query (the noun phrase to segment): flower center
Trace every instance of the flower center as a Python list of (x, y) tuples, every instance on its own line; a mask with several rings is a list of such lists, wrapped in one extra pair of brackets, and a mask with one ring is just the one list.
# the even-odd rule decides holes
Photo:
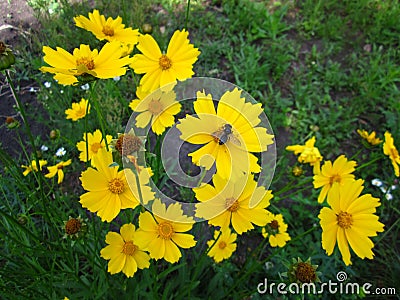
[(78, 233), (81, 228), (82, 224), (81, 223), (78, 219), (73, 218), (69, 220), (68, 220), (65, 225), (65, 231), (67, 235), (72, 235)]
[(140, 138), (136, 136), (133, 136), (129, 134), (123, 134), (118, 138), (116, 142), (115, 147), (119, 152), (122, 155), (128, 155), (132, 153), (132, 152), (136, 152), (140, 150), (140, 149), (143, 144)]
[(109, 36), (113, 36), (114, 34), (114, 29), (106, 25), (107, 26), (104, 26), (102, 31), (105, 35)]
[(316, 273), (313, 267), (309, 264), (304, 262), (299, 262), (295, 272), (296, 277), (300, 282), (305, 283), (310, 283), (315, 281), (316, 277)]
[(77, 67), (78, 66), (84, 65), (88, 70), (93, 70), (95, 67), (94, 62), (92, 58), (83, 57), (76, 60)]
[(277, 220), (273, 220), (273, 221), (269, 223), (269, 225), (272, 229), (277, 230), (279, 229), (279, 224)]
[(158, 115), (163, 109), (163, 107), (160, 101), (155, 100), (151, 100), (148, 106), (148, 109), (152, 115)]
[(166, 70), (170, 68), (171, 68), (172, 64), (171, 60), (165, 55), (163, 54), (159, 59), (159, 64), (162, 70)]
[(166, 240), (171, 238), (174, 233), (174, 230), (172, 225), (168, 222), (165, 222), (158, 224), (158, 231), (159, 237)]
[(132, 241), (129, 241), (125, 242), (125, 243), (123, 247), (122, 252), (123, 253), (126, 255), (132, 256), (134, 253), (138, 248), (138, 246), (134, 245)]
[(125, 186), (123, 181), (122, 180), (118, 178), (114, 178), (108, 183), (108, 187), (111, 192), (115, 194), (121, 194), (125, 190)]
[(236, 199), (232, 198), (228, 198), (227, 200), (226, 198), (225, 206), (228, 211), (232, 212), (236, 212), (239, 208), (239, 203)]
[(353, 222), (352, 215), (347, 213), (348, 212), (340, 212), (338, 216), (337, 214), (337, 221), (339, 226), (345, 229), (350, 229)]
[(226, 242), (222, 241), (220, 242), (219, 243), (219, 248), (222, 249), (226, 248), (227, 245)]
[(97, 153), (100, 148), (102, 148), (102, 147), (100, 143), (93, 143), (91, 146), (91, 151), (95, 153)]
[(338, 174), (333, 175), (332, 177), (330, 177), (329, 181), (330, 185), (334, 185), (332, 184), (336, 182), (340, 183), (341, 179), (340, 175)]
[(63, 165), (59, 165), (58, 164), (57, 169), (61, 169), (62, 170), (64, 166)]

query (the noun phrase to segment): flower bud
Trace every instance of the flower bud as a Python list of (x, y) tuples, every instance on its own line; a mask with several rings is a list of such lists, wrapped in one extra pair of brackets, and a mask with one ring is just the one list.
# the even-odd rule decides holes
[(4, 42), (0, 41), (0, 71), (7, 69), (15, 63), (15, 57), (12, 52), (11, 49), (6, 46)]
[(152, 25), (147, 23), (146, 23), (142, 25), (142, 30), (144, 34), (151, 34), (153, 30)]

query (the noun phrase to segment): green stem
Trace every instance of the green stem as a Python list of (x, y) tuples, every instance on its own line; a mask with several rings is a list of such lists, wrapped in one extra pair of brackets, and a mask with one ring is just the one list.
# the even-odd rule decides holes
[(355, 170), (358, 171), (361, 169), (366, 167), (374, 163), (382, 158), (382, 156), (378, 156), (380, 157), (377, 157), (366, 163), (356, 168)]
[(94, 93), (94, 90), (96, 82), (91, 86), (91, 100), (96, 111), (97, 115), (100, 125), (102, 133), (103, 138), (105, 141), (105, 143), (107, 151), (109, 151), (109, 147), (108, 142), (106, 136), (106, 129), (104, 117), (100, 109), (100, 107), (96, 97), (93, 97)]
[(188, 27), (189, 14), (190, 10), (190, 0), (188, 0), (188, 2), (186, 12), (185, 28), (187, 31)]

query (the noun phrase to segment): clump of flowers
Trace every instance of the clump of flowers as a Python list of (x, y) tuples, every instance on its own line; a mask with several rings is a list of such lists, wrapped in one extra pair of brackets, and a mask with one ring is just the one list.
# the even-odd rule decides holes
[(313, 165), (313, 173), (317, 175), (320, 171), (320, 162), (321, 162), (323, 158), (320, 153), (317, 147), (314, 146), (316, 141), (316, 139), (314, 135), (312, 138), (306, 141), (305, 145), (291, 145), (286, 147), (286, 150), (294, 152), (295, 155), (299, 155), (298, 160), (301, 163), (309, 163), (312, 167)]
[(376, 133), (377, 132), (373, 131), (370, 133), (369, 133), (365, 130), (363, 130), (357, 129), (357, 133), (365, 140), (371, 145), (374, 146), (379, 144), (382, 143), (382, 140), (376, 137)]

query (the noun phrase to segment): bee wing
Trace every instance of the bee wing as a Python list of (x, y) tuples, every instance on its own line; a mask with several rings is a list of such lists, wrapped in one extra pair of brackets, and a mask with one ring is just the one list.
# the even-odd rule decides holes
[(230, 134), (229, 137), (229, 141), (230, 141), (234, 144), (238, 146), (241, 146), (241, 143), (238, 138), (237, 138), (232, 134)]

